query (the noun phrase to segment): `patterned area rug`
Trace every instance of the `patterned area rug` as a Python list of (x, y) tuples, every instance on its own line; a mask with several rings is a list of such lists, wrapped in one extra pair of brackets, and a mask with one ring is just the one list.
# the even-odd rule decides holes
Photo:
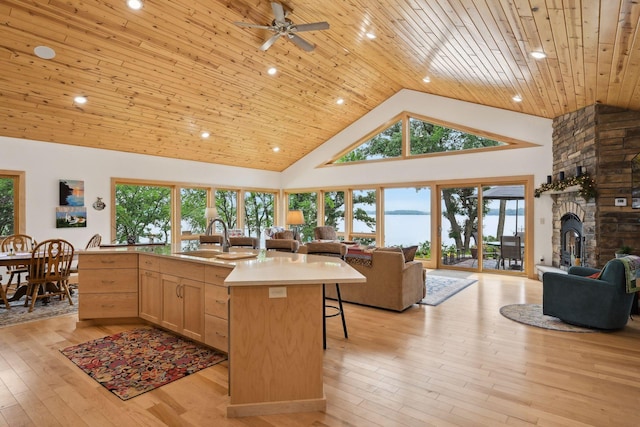
[(11, 309), (7, 311), (3, 303), (0, 303), (0, 328), (2, 328), (18, 324), (30, 322), (64, 315), (77, 314), (78, 308), (78, 293), (74, 292), (72, 296), (73, 305), (70, 305), (67, 300), (60, 301), (59, 297), (54, 297), (46, 306), (41, 299), (37, 301), (33, 312), (28, 313), (28, 307), (24, 307), (24, 296), (21, 300), (15, 301), (10, 303)]
[(426, 305), (436, 306), (443, 302), (449, 298), (477, 281), (474, 279), (470, 279), (450, 277), (440, 276), (427, 273), (426, 280), (426, 297), (419, 303)]
[(542, 312), (542, 305), (538, 304), (513, 304), (500, 307), (500, 313), (507, 318), (525, 324), (542, 328), (568, 332), (578, 332), (582, 333), (597, 332), (601, 330), (571, 325), (564, 322), (556, 317), (544, 315)]
[(63, 354), (90, 376), (122, 400), (127, 400), (228, 359), (226, 354), (205, 347), (155, 328), (140, 328), (109, 336), (60, 350)]

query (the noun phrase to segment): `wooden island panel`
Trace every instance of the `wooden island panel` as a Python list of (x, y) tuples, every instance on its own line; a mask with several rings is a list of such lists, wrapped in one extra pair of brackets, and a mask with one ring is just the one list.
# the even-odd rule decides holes
[[(323, 366), (322, 333), (323, 317), (322, 284), (310, 285), (266, 286), (243, 286), (230, 288), (230, 404), (227, 409), (227, 415), (231, 417), (278, 413), (325, 410), (326, 404), (323, 387)], [(286, 292), (286, 296), (282, 298), (282, 292)]]

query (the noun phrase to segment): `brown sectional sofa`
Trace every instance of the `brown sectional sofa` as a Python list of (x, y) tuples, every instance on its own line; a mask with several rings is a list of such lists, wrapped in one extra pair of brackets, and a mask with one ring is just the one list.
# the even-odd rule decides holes
[[(373, 251), (370, 258), (366, 257), (346, 257), (347, 262), (367, 278), (366, 284), (340, 284), (341, 297), (343, 301), (351, 302), (381, 308), (398, 311), (403, 311), (426, 296), (425, 277), (425, 271), (420, 261), (413, 261), (405, 262), (404, 256), (401, 250), (396, 251), (392, 248), (380, 248)], [(326, 297), (337, 299), (335, 286), (326, 286)]]

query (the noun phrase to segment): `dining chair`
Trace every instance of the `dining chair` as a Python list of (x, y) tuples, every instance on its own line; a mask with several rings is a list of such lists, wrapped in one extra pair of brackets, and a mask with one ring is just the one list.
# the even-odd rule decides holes
[(511, 262), (514, 261), (516, 262), (516, 266), (522, 271), (523, 265), (523, 261), (521, 245), (521, 236), (512, 236), (504, 235), (501, 236), (500, 255), (500, 262), (503, 268), (506, 269), (505, 260), (508, 260), (508, 265), (511, 269)]
[[(15, 234), (6, 237), (2, 242), (1, 245), (1, 252), (26, 253), (31, 252), (37, 243), (31, 236), (23, 234)], [(5, 293), (9, 291), (11, 285), (14, 277), (17, 277), (17, 282), (15, 283), (16, 289), (19, 287), (22, 282), (22, 274), (27, 274), (28, 270), (28, 265), (24, 264), (25, 265), (8, 266), (6, 267), (9, 277), (6, 286)]]
[[(73, 288), (78, 286), (78, 276), (77, 278), (78, 270), (78, 264), (77, 260), (78, 259), (74, 260), (70, 269), (70, 274), (72, 275), (72, 279), (69, 284), (73, 287), (70, 289), (70, 293), (73, 294)], [(100, 247), (102, 237), (99, 233), (95, 233), (89, 240), (85, 246), (85, 250), (96, 247)]]
[[(301, 245), (299, 252), (308, 254), (338, 257), (344, 260), (344, 258), (347, 252), (347, 247), (345, 244), (336, 242), (310, 242), (302, 246)], [(348, 333), (340, 290), (339, 283), (335, 283), (338, 306), (326, 304), (325, 291), (326, 284), (323, 284), (323, 292), (322, 292), (324, 316), (323, 327), (323, 348), (326, 349), (326, 319), (329, 317), (341, 316), (342, 323), (343, 327), (344, 337), (348, 339)], [(327, 309), (329, 309), (329, 314), (327, 314)]]
[(68, 284), (74, 252), (74, 248), (68, 241), (61, 239), (51, 239), (42, 242), (36, 245), (32, 252), (31, 263), (29, 266), (29, 271), (27, 292), (25, 302), (25, 307), (29, 305), (29, 312), (33, 311), (37, 299), (49, 298), (55, 296), (60, 296), (61, 301), (66, 297), (71, 305), (73, 305)]

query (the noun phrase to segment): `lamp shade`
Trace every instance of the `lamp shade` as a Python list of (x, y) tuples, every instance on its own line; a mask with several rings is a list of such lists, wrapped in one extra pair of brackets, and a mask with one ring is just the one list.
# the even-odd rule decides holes
[(209, 219), (213, 219), (218, 217), (217, 209), (214, 207), (206, 207), (205, 212), (205, 217)]
[(304, 220), (303, 211), (301, 210), (291, 210), (287, 212), (286, 223), (290, 225), (300, 225), (304, 224)]

